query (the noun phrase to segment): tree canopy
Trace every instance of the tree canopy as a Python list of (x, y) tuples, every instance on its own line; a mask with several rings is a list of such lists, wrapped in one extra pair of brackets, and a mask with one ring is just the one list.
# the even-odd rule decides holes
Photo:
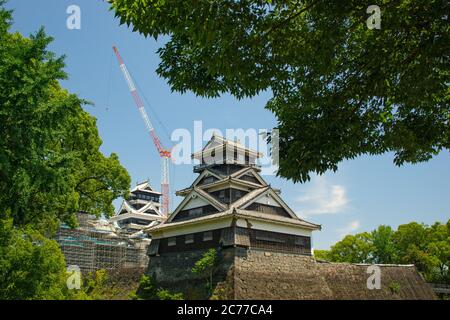
[(413, 222), (407, 224), (401, 225), (395, 230), (388, 226), (381, 225), (376, 229), (371, 232), (365, 232), (354, 235), (348, 235), (342, 240), (333, 245), (329, 251), (319, 250), (317, 258), (335, 262), (368, 263), (390, 264), (394, 263), (403, 264), (414, 264), (420, 272), (424, 274), (425, 278), (429, 281), (435, 282), (450, 283), (450, 220), (445, 224), (437, 222), (430, 226)]
[(449, 62), (450, 42), (449, 5), (447, 0), (426, 0), (376, 1), (381, 10), (381, 29), (369, 29), (366, 22), (370, 15), (366, 11), (372, 2), (367, 0), (299, 1), (253, 0), (208, 0), (190, 1), (168, 0), (108, 0), (120, 22), (133, 26), (133, 30), (150, 37), (168, 36), (168, 41), (158, 50), (161, 60), (157, 73), (167, 79), (173, 90), (184, 92), (189, 90), (200, 96), (216, 97), (224, 93), (230, 93), (238, 98), (254, 96), (269, 89), (273, 95), (266, 107), (278, 117), (279, 141), (279, 175), (297, 181), (308, 180), (312, 172), (320, 174), (328, 170), (337, 170), (340, 161), (364, 154), (374, 155), (394, 151), (396, 165), (426, 161), (443, 149), (450, 147), (449, 130)]
[(64, 299), (68, 293), (66, 282), (67, 277), (64, 257), (58, 245), (55, 241), (47, 239), (40, 233), (29, 227), (19, 230), (14, 228), (11, 219), (0, 219), (0, 300), (11, 299)]
[(127, 195), (131, 179), (114, 153), (107, 157), (100, 152), (101, 141), (96, 126), (96, 120), (81, 108), (86, 102), (61, 87), (59, 81), (67, 77), (64, 71), (64, 57), (57, 57), (46, 48), (52, 40), (41, 30), (29, 37), (9, 31), (12, 20), (11, 13), (3, 8), (4, 1), (0, 0), (0, 232), (0, 299), (62, 299), (67, 297), (66, 270), (64, 258), (56, 241), (50, 239), (61, 223), (76, 226), (76, 211), (86, 211), (94, 214), (110, 216), (114, 210), (112, 202), (115, 198)]
[(97, 130), (95, 118), (82, 109), (83, 100), (61, 88), (58, 81), (67, 77), (63, 70), (64, 64), (63, 57), (57, 57), (46, 48), (52, 40), (42, 29), (28, 39), (17, 33), (8, 33), (12, 14), (0, 7), (0, 187), (0, 218), (3, 219), (8, 211), (12, 218), (15, 226), (40, 225), (46, 230), (61, 221), (74, 225), (74, 213), (81, 210), (96, 214), (111, 215), (114, 211), (112, 201), (116, 198), (127, 194), (130, 183), (129, 175), (121, 165), (116, 154), (105, 157), (99, 149), (102, 143)]

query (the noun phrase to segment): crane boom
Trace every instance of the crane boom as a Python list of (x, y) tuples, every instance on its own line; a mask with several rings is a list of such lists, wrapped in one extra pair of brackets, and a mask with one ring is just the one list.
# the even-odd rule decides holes
[(116, 56), (121, 70), (127, 83), (132, 96), (135, 103), (143, 119), (147, 129), (159, 154), (162, 159), (162, 177), (161, 181), (162, 197), (162, 210), (163, 214), (167, 216), (169, 212), (169, 160), (171, 157), (171, 151), (163, 147), (159, 138), (157, 135), (150, 119), (148, 116), (143, 104), (142, 100), (139, 95), (133, 80), (117, 48), (113, 47)]

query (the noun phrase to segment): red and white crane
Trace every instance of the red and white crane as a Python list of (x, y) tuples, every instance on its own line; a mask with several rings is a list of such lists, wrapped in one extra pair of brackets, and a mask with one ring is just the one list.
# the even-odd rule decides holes
[(162, 160), (162, 175), (161, 179), (162, 201), (162, 212), (166, 217), (169, 213), (169, 162), (171, 158), (171, 151), (163, 147), (159, 138), (157, 135), (149, 117), (148, 116), (143, 103), (137, 91), (136, 87), (132, 78), (122, 58), (119, 53), (118, 49), (114, 45), (113, 49), (118, 61), (122, 72), (129, 87), (131, 94), (148, 130), (155, 146)]

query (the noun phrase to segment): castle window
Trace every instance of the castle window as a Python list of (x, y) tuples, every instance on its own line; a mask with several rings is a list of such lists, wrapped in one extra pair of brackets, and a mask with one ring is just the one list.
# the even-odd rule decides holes
[(212, 241), (213, 239), (213, 235), (212, 231), (206, 231), (208, 232), (204, 232), (203, 235), (203, 241)]
[(280, 235), (272, 233), (266, 232), (258, 232), (255, 237), (257, 241), (270, 242), (281, 243), (285, 243), (285, 241)]
[(176, 237), (170, 237), (172, 238), (168, 238), (168, 246), (175, 246), (176, 244)]
[(192, 234), (188, 234), (190, 235), (186, 235), (185, 240), (185, 244), (189, 244), (194, 243), (194, 235)]
[(200, 216), (203, 212), (203, 208), (201, 207), (197, 208), (196, 208), (189, 210), (189, 216), (194, 217)]
[(295, 245), (299, 246), (303, 246), (306, 247), (307, 243), (306, 244), (306, 239), (305, 237), (301, 237), (297, 236), (296, 238), (295, 236)]

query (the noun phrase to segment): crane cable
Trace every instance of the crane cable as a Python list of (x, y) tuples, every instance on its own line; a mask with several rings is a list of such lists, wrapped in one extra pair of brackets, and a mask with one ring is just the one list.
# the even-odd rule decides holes
[(157, 114), (155, 110), (150, 103), (146, 96), (144, 92), (141, 88), (138, 81), (136, 81), (136, 80), (130, 72), (131, 79), (132, 78), (135, 83), (138, 90), (141, 96), (143, 97), (146, 104), (148, 106), (157, 122), (163, 130), (165, 134), (169, 141), (171, 141), (169, 132), (160, 119)]
[(111, 89), (112, 75), (112, 71), (113, 63), (114, 53), (111, 53), (110, 56), (110, 60), (108, 74), (107, 93), (106, 103), (105, 107), (106, 111), (109, 111), (110, 98), (111, 94)]

